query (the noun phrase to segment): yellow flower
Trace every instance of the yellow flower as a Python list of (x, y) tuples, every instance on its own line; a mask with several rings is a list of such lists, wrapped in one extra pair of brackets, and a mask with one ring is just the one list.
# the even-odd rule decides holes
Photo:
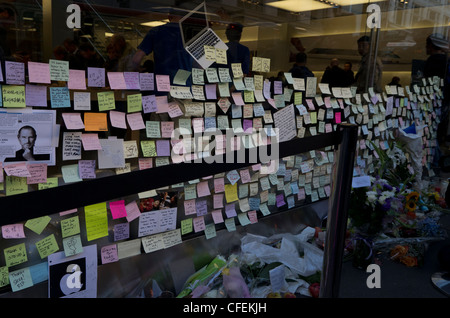
[(417, 206), (415, 201), (414, 201), (411, 200), (406, 203), (405, 207), (408, 212), (412, 212), (416, 210)]
[(402, 263), (409, 267), (413, 267), (418, 265), (418, 262), (416, 257), (410, 256), (405, 256), (401, 258), (400, 261)]
[(420, 196), (418, 192), (414, 191), (410, 192), (406, 197), (406, 201), (411, 201), (411, 200), (415, 201), (419, 201), (418, 200)]
[(408, 248), (407, 246), (397, 245), (390, 251), (390, 254), (391, 258), (396, 259), (403, 257), (407, 254), (408, 250)]

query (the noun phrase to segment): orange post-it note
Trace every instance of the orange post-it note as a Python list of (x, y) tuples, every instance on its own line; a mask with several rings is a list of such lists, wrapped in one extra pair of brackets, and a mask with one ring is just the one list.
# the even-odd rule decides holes
[(108, 131), (107, 117), (107, 113), (94, 113), (86, 112), (85, 114), (84, 112), (84, 117), (85, 131)]

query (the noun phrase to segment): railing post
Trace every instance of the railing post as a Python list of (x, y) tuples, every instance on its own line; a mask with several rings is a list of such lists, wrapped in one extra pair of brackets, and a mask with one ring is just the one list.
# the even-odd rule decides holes
[(358, 131), (358, 126), (351, 124), (340, 124), (339, 128), (341, 135), (341, 140), (338, 151), (335, 152), (335, 162), (332, 175), (332, 193), (329, 200), (329, 206), (324, 254), (323, 267), (321, 275), (321, 284), (319, 297), (328, 298), (334, 298), (338, 296), (346, 231), (347, 230), (348, 206), (351, 189)]

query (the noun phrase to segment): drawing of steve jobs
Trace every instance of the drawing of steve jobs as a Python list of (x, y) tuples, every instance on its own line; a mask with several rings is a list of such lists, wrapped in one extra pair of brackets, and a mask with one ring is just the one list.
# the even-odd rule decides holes
[(34, 154), (34, 147), (37, 136), (36, 131), (32, 126), (24, 126), (19, 129), (17, 137), (19, 142), (21, 146), (21, 149), (17, 150), (15, 156), (10, 158), (5, 158), (5, 162), (33, 161), (42, 161), (51, 159), (49, 154)]

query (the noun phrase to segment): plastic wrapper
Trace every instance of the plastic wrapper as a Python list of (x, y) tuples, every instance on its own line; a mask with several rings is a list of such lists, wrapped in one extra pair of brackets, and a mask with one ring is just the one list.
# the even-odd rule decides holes
[[(307, 241), (314, 236), (315, 229), (308, 227), (303, 230), (300, 234), (295, 235), (287, 233), (279, 234), (266, 238), (266, 237), (248, 234), (241, 239), (241, 261), (250, 264), (257, 262), (264, 264), (268, 264), (278, 262), (283, 264), (294, 274), (304, 276), (309, 276), (314, 274), (318, 271), (322, 271), (323, 255), (323, 251)], [(280, 247), (271, 246), (271, 242), (276, 242), (281, 241)]]
[(416, 174), (416, 186), (419, 190), (423, 189), (422, 180), (422, 170), (423, 172), (422, 163), (422, 154), (423, 148), (422, 135), (422, 131), (424, 127), (418, 127), (412, 126), (407, 129), (398, 129), (397, 139), (405, 143), (405, 150), (409, 153), (411, 165), (413, 169)]

